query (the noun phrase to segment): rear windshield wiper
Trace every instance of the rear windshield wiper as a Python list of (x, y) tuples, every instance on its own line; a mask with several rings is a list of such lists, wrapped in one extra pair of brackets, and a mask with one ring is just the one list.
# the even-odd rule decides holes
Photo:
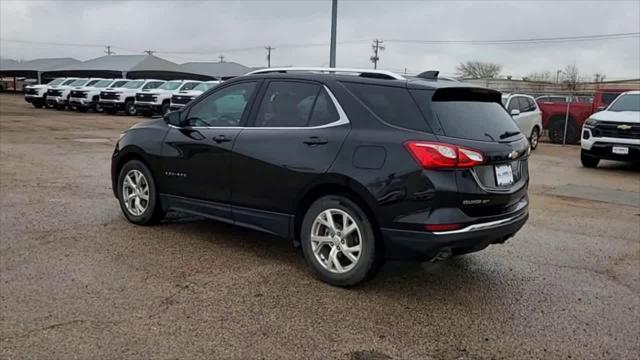
[(504, 139), (507, 138), (520, 134), (520, 132), (518, 131), (507, 131), (505, 132), (499, 136), (500, 139)]

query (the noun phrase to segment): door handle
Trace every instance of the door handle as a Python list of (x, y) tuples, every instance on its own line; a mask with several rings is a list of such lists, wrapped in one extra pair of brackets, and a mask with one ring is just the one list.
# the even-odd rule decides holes
[(229, 142), (232, 140), (231, 138), (226, 136), (227, 135), (218, 135), (213, 138), (213, 140), (217, 143)]
[(304, 141), (304, 143), (310, 146), (317, 145), (323, 145), (328, 143), (328, 141), (326, 138), (322, 138), (314, 136), (313, 137), (309, 137), (308, 139)]

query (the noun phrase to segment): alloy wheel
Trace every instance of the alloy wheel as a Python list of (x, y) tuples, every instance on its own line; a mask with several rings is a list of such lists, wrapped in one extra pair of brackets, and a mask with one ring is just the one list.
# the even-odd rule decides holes
[(334, 273), (346, 273), (355, 267), (361, 257), (362, 251), (362, 234), (355, 220), (346, 212), (342, 210), (333, 208), (321, 212), (315, 219), (311, 228), (311, 242), (313, 254), (320, 265), (327, 270)]
[(135, 216), (141, 216), (146, 210), (149, 204), (149, 185), (147, 179), (141, 171), (133, 169), (128, 172), (124, 178), (122, 186), (122, 200), (127, 210), (130, 213)]

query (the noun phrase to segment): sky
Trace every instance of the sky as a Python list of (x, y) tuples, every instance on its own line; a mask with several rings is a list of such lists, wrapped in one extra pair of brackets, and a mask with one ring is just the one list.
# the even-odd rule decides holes
[[(497, 63), (503, 66), (502, 75), (518, 78), (534, 72), (548, 71), (552, 73), (574, 63), (584, 79), (591, 79), (595, 73), (604, 73), (607, 80), (640, 78), (640, 37), (592, 41), (524, 44), (443, 44), (405, 43), (397, 40), (481, 40), (542, 38), (640, 32), (640, 1), (406, 1), (352, 1), (338, 0), (337, 67), (371, 68), (372, 39), (383, 39), (385, 48), (380, 54), (379, 68), (400, 72), (416, 73), (426, 70), (437, 70), (452, 76), (458, 64), (469, 59)], [(193, 61), (219, 61), (218, 56), (249, 66), (266, 66), (266, 45), (273, 45), (272, 66), (329, 66), (329, 52), (331, 1), (57, 1), (0, 0), (0, 57), (26, 60), (44, 57), (74, 57), (82, 61), (104, 55), (104, 45), (112, 45), (116, 54), (139, 54), (146, 50), (154, 50), (156, 55), (178, 63)], [(7, 40), (23, 40), (50, 44), (18, 43)], [(62, 46), (53, 44), (75, 44)]]

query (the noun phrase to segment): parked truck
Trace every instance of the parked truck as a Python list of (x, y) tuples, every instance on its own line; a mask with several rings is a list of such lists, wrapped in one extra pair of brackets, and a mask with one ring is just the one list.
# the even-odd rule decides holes
[[(548, 130), (549, 139), (554, 143), (559, 143), (576, 144), (580, 139), (580, 130), (587, 119), (591, 114), (604, 109), (616, 99), (620, 94), (630, 89), (597, 89), (592, 103), (586, 102), (580, 97), (550, 96), (540, 97), (536, 99), (539, 107), (542, 112), (542, 120), (543, 128)], [(565, 127), (566, 129), (566, 140), (565, 137)]]

